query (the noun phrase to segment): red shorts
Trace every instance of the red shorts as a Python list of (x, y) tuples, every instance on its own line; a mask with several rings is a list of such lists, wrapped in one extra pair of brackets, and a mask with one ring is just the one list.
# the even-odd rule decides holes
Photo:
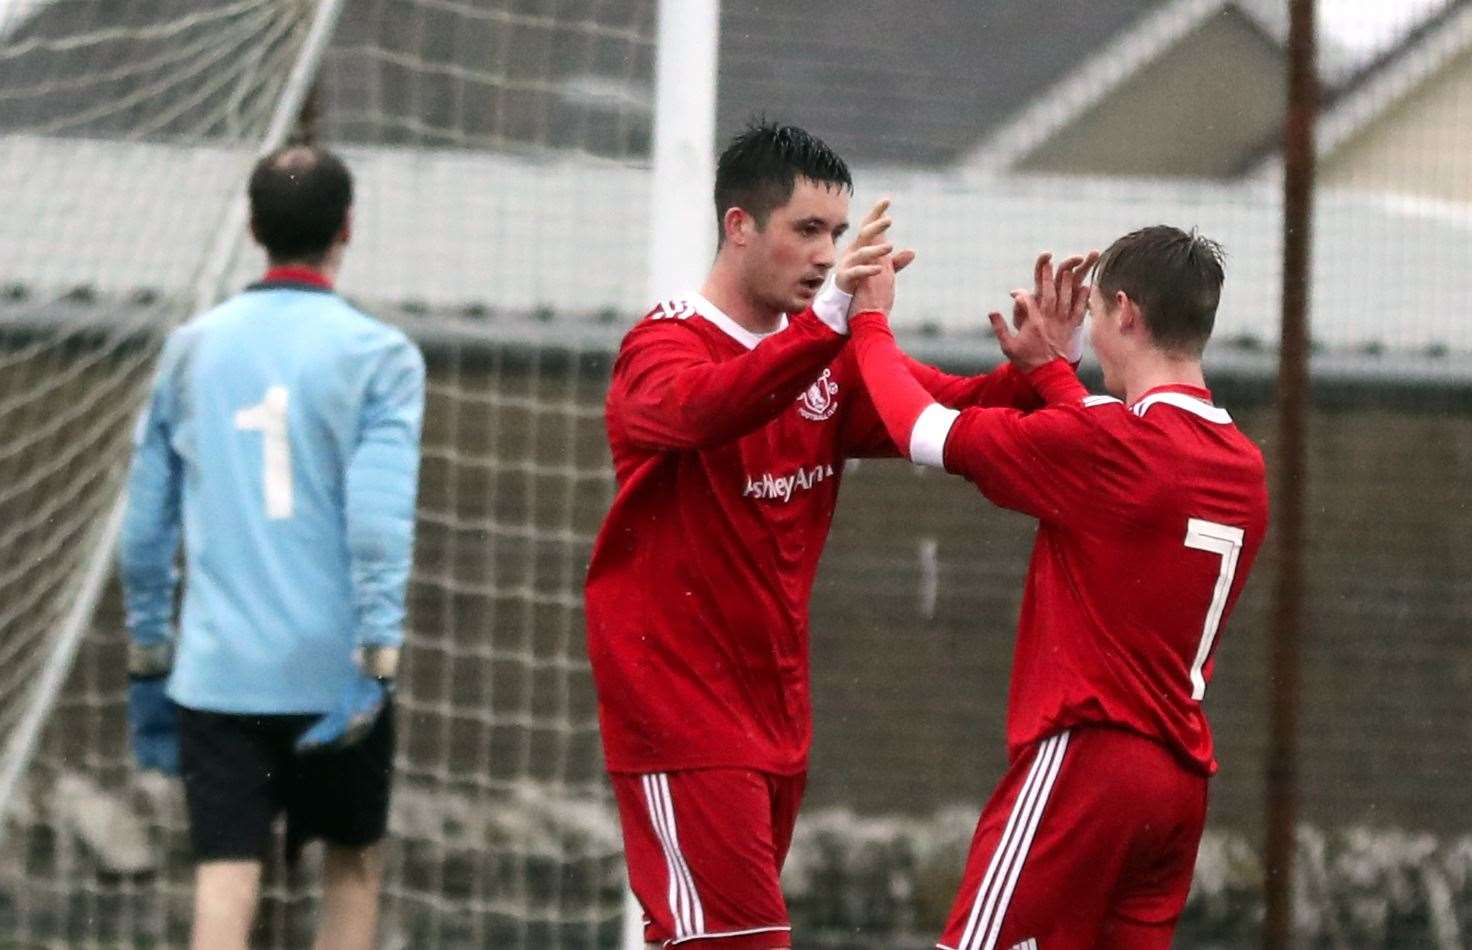
[(955, 950), (1060, 950), (1098, 948), (1122, 950), (1167, 950), (1190, 886), (1206, 812), (1207, 778), (1183, 765), (1167, 748), (1131, 733), (1111, 728), (1079, 727), (1037, 742), (1015, 759), (984, 809), (973, 839), (961, 888), (938, 946)]
[(653, 774), (615, 773), (611, 775), (619, 811), (631, 887), (645, 912), (645, 941), (670, 946), (710, 946), (724, 950), (769, 950), (791, 946), (790, 923), (779, 880), (792, 835), (806, 776), (777, 776), (752, 770), (703, 769)]

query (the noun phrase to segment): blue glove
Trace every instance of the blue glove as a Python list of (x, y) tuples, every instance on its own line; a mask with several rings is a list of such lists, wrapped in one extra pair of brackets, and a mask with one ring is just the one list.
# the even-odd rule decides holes
[(391, 698), (398, 655), (397, 648), (368, 648), (360, 652), (358, 659), (360, 673), (352, 679), (335, 707), (319, 719), (298, 738), (295, 747), (297, 752), (305, 753), (346, 748), (363, 739), (371, 730)]
[(180, 773), (179, 756), (179, 721), (177, 705), (166, 695), (167, 675), (143, 676), (130, 677), (128, 713), (131, 744), (138, 767), (143, 770), (156, 770), (173, 777)]
[(390, 682), (361, 675), (354, 678), (334, 709), (324, 715), (298, 738), (295, 748), (299, 754), (346, 748), (363, 739), (373, 727), (387, 703), (392, 691)]

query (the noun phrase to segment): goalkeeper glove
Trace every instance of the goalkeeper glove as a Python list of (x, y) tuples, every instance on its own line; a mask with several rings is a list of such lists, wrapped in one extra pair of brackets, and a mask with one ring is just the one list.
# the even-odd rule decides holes
[(357, 651), (356, 660), (359, 672), (351, 680), (336, 706), (320, 718), (297, 739), (296, 749), (299, 754), (346, 748), (363, 739), (373, 727), (392, 696), (399, 652), (397, 647), (364, 647)]
[(179, 775), (179, 722), (177, 705), (165, 694), (173, 657), (173, 644), (166, 640), (144, 646), (136, 642), (130, 642), (128, 660), (129, 684), (128, 718), (131, 744), (138, 767), (143, 770), (156, 770), (171, 776)]

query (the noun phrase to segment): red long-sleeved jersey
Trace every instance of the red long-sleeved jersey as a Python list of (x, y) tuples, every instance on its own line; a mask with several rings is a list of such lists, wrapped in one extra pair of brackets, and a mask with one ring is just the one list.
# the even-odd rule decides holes
[(1168, 385), (1149, 390), (1130, 406), (1108, 396), (1090, 396), (1061, 359), (1036, 370), (1029, 379), (1048, 405), (1026, 416), (1006, 409), (943, 410), (914, 382), (880, 314), (854, 317), (854, 355), (888, 429), (912, 458), (968, 478), (994, 503), (1040, 519), (1020, 613), (1009, 700), (1007, 736), (1010, 754), (1063, 729), (1090, 723), (1115, 725), (1162, 742), (1206, 775), (1217, 771), (1210, 728), (1201, 703), (1211, 675), (1215, 642), (1241, 592), (1267, 528), (1268, 504), (1262, 454), (1202, 388)]
[[(865, 392), (844, 337), (808, 309), (765, 338), (749, 333), (699, 295), (659, 305), (628, 333), (617, 356), (605, 416), (619, 490), (593, 549), (586, 587), (587, 632), (607, 767), (614, 772), (653, 772), (705, 767), (742, 767), (789, 775), (805, 770), (811, 735), (807, 612), (816, 567), (829, 530), (845, 458), (898, 455)], [(936, 400), (953, 406), (1041, 404), (1026, 381), (1008, 366), (982, 377), (958, 378), (916, 363), (906, 364)]]

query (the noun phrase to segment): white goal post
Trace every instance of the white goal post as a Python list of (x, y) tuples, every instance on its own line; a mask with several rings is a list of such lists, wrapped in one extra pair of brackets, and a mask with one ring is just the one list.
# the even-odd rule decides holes
[[(714, 184), (716, 103), (719, 32), (719, 0), (659, 0), (653, 140), (654, 181), (649, 238), (649, 302), (698, 287), (712, 261), (716, 242), (711, 197)], [(643, 950), (642, 911), (631, 891), (625, 895), (623, 950)]]

